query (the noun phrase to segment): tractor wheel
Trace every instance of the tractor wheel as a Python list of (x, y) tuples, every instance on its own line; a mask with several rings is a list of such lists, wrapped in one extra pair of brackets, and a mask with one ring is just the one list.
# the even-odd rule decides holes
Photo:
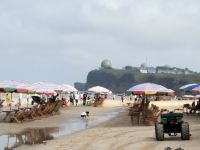
[(159, 141), (163, 141), (164, 139), (164, 133), (163, 124), (157, 123), (155, 125), (155, 131), (156, 139)]
[(181, 139), (184, 140), (189, 140), (190, 138), (189, 124), (187, 122), (183, 122), (181, 125)]

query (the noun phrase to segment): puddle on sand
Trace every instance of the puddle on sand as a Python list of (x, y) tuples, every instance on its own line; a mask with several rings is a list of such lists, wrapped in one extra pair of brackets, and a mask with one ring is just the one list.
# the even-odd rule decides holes
[(0, 146), (0, 150), (11, 150), (15, 148), (19, 147), (23, 145), (28, 145), (41, 144), (45, 144), (46, 141), (54, 139), (55, 133), (56, 135), (59, 130), (59, 128), (38, 128), (34, 129), (27, 129), (19, 133), (15, 134), (9, 134), (0, 136), (1, 145)]
[(59, 138), (61, 138), (64, 136), (69, 135), (77, 131), (78, 131), (94, 126), (98, 124), (106, 121), (116, 116), (121, 111), (117, 111), (117, 112), (108, 113), (103, 116), (92, 116), (92, 120), (90, 122), (86, 122), (84, 119), (80, 118), (72, 119), (65, 122), (64, 124), (58, 125), (58, 127), (42, 128), (33, 128), (27, 129), (19, 133), (15, 134), (10, 134), (0, 135), (0, 150), (12, 150), (23, 145), (34, 146), (32, 145), (42, 144), (46, 144), (47, 141)]

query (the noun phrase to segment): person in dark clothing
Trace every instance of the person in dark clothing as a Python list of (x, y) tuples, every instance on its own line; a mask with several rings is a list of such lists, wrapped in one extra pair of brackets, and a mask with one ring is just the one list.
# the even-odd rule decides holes
[(200, 109), (200, 97), (198, 103), (197, 101), (196, 109)]
[(86, 104), (87, 97), (87, 93), (84, 93), (83, 96), (83, 106), (87, 105)]
[(74, 98), (73, 93), (70, 93), (70, 104), (74, 105)]
[(49, 98), (49, 102), (52, 103), (54, 103), (55, 102), (57, 97), (58, 97), (58, 93), (57, 93), (53, 95), (51, 95), (53, 96)]

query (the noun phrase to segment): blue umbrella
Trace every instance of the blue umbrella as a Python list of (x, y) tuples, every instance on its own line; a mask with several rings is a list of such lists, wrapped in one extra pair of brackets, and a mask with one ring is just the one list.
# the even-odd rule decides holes
[(185, 91), (191, 91), (195, 88), (199, 86), (200, 86), (200, 85), (195, 83), (193, 84), (188, 84), (181, 87), (178, 89)]

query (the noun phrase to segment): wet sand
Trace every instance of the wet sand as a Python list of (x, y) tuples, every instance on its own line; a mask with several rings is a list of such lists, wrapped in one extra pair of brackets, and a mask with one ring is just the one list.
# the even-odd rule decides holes
[[(70, 149), (75, 150), (108, 150), (112, 149), (117, 150), (130, 150), (134, 149), (139, 150), (163, 150), (168, 146), (174, 149), (180, 147), (184, 148), (184, 150), (199, 150), (200, 132), (200, 116), (195, 116), (191, 117), (186, 116), (185, 119), (190, 122), (191, 132), (192, 136), (190, 141), (181, 141), (180, 136), (176, 137), (170, 137), (166, 136), (166, 140), (161, 142), (156, 141), (154, 133), (154, 126), (132, 126), (128, 114), (127, 108), (124, 103), (123, 109), (126, 111), (120, 113), (117, 117), (111, 119), (94, 127), (77, 132), (59, 139), (48, 141), (46, 145), (24, 146), (17, 148), (17, 150), (23, 150), (27, 149), (34, 150), (66, 150)], [(14, 124), (0, 123), (0, 134), (4, 133), (20, 131), (28, 127), (47, 127), (55, 126), (59, 123), (64, 123), (68, 119), (72, 117), (79, 117), (79, 114), (86, 108), (82, 107), (77, 108), (71, 107), (62, 110), (60, 115), (58, 115), (40, 120), (35, 121), (21, 124)], [(87, 109), (94, 114), (94, 117), (109, 112), (115, 111), (121, 106), (121, 102), (111, 101), (106, 101), (104, 107), (93, 108), (95, 107), (88, 107)], [(154, 103), (163, 108), (180, 108), (185, 103), (191, 103), (192, 101), (160, 101)]]

